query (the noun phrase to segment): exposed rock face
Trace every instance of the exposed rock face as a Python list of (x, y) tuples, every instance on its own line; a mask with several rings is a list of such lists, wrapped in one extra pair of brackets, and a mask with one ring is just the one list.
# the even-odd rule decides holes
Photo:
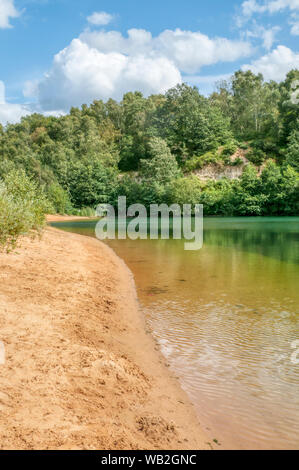
[[(239, 149), (230, 157), (229, 157), (232, 164), (228, 165), (223, 162), (220, 162), (216, 164), (210, 164), (199, 170), (197, 170), (193, 173), (200, 179), (204, 181), (209, 180), (219, 180), (223, 178), (234, 179), (241, 177), (245, 167), (251, 162), (245, 156), (248, 151)], [(236, 160), (240, 160), (241, 163), (233, 165)]]

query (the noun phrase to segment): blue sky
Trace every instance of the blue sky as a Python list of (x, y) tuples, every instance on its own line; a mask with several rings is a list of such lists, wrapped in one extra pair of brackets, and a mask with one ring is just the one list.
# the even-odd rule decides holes
[(0, 122), (15, 121), (28, 112), (37, 111), (49, 114), (65, 113), (73, 105), (79, 106), (94, 99), (121, 98), (122, 93), (139, 88), (145, 95), (161, 92), (181, 81), (197, 85), (203, 94), (213, 91), (215, 81), (226, 77), (241, 68), (263, 73), (266, 79), (282, 80), (290, 68), (299, 68), (299, 0), (211, 0), (207, 1), (193, 0), (180, 1), (170, 0), (143, 2), (135, 0), (0, 0)]

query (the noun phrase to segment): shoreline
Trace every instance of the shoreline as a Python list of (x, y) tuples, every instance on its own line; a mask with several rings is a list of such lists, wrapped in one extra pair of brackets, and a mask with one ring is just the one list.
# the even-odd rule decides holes
[[(210, 449), (208, 438), (199, 424), (194, 407), (169, 369), (151, 334), (146, 329), (145, 320), (139, 309), (133, 275), (125, 263), (109, 247), (98, 240), (48, 227), (44, 232), (42, 240), (23, 238), (22, 247), (12, 254), (0, 254), (0, 262), (2, 282), (0, 289), (0, 317), (1, 337), (6, 349), (6, 364), (0, 367), (1, 390), (0, 395), (0, 449), (146, 449), (184, 450), (191, 449)], [(62, 220), (74, 220), (70, 216)]]
[(55, 222), (72, 221), (96, 220), (99, 217), (94, 216), (94, 217), (84, 216), (80, 216), (60, 215), (56, 215), (48, 214), (47, 216), (46, 214), (46, 219), (47, 223)]

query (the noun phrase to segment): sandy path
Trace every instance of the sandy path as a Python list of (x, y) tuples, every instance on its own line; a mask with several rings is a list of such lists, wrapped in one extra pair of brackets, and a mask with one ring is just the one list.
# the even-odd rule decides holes
[(25, 238), (15, 254), (0, 254), (0, 337), (6, 348), (6, 364), (0, 366), (0, 449), (171, 449), (208, 448), (207, 440), (184, 393), (170, 374), (145, 327), (139, 311), (132, 279), (125, 265), (108, 247), (94, 239), (47, 228), (41, 241)]

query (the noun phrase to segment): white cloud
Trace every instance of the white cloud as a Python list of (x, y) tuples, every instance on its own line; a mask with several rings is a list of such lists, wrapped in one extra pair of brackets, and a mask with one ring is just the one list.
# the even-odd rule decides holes
[(147, 31), (139, 29), (132, 29), (128, 31), (128, 37), (124, 37), (121, 33), (114, 31), (104, 32), (106, 31), (86, 32), (81, 34), (80, 39), (87, 44), (95, 48), (101, 52), (117, 52), (124, 54), (135, 55), (139, 53), (165, 57), (172, 61), (182, 72), (189, 73), (197, 73), (202, 66), (211, 65), (220, 62), (232, 62), (238, 60), (239, 58), (249, 56), (252, 52), (252, 48), (249, 42), (245, 41), (235, 41), (224, 38), (211, 38), (199, 32), (184, 31), (180, 29), (172, 30), (166, 30), (156, 37), (152, 37), (151, 33)]
[(96, 99), (107, 99), (111, 97), (118, 100), (122, 98), (123, 94), (129, 91), (139, 90), (147, 96), (151, 94), (164, 92), (182, 81), (181, 73), (198, 73), (202, 66), (214, 64), (221, 61), (230, 62), (249, 55), (252, 51), (250, 43), (243, 41), (233, 41), (223, 38), (211, 39), (199, 32), (195, 33), (178, 29), (174, 31), (166, 30), (156, 37), (152, 37), (150, 32), (138, 29), (130, 29), (126, 37), (116, 31), (85, 31), (68, 46), (54, 57), (52, 67), (38, 84), (26, 84), (25, 91), (27, 97), (31, 93), (37, 97), (41, 109), (48, 110), (62, 109), (66, 111), (72, 106), (79, 106), (84, 103), (89, 103)]
[(3, 104), (5, 104), (5, 86), (3, 82), (1, 80), (0, 83), (0, 105)]
[(20, 16), (20, 12), (15, 8), (14, 4), (14, 0), (0, 0), (0, 29), (9, 28), (11, 27), (10, 20), (10, 18), (15, 18), (19, 16)]
[(193, 73), (198, 71), (203, 66), (215, 64), (219, 62), (233, 62), (242, 57), (249, 56), (252, 51), (251, 45), (247, 42), (241, 41), (232, 41), (225, 38), (217, 38), (211, 39), (207, 36), (199, 32), (184, 31), (177, 29), (174, 31), (167, 30), (160, 34), (156, 40), (157, 48), (163, 52), (167, 57), (171, 58), (182, 71), (188, 73)]
[(90, 24), (95, 25), (106, 25), (110, 23), (113, 19), (113, 15), (110, 14), (105, 12), (94, 12), (93, 14), (88, 17), (87, 16), (87, 20)]
[(299, 21), (292, 23), (291, 34), (294, 35), (299, 35)]
[(265, 8), (265, 6), (261, 5), (255, 0), (247, 0), (243, 2), (241, 8), (242, 8), (242, 12), (245, 17), (249, 18), (255, 13), (262, 13), (266, 11)]
[(295, 13), (293, 13), (291, 17), (290, 24), (292, 26), (291, 29), (291, 34), (294, 35), (299, 35), (299, 14)]
[(243, 66), (241, 70), (250, 70), (255, 73), (262, 73), (266, 80), (271, 80), (282, 81), (290, 70), (297, 68), (299, 68), (299, 53), (294, 52), (286, 46), (279, 45), (276, 49), (251, 63)]
[(275, 40), (275, 36), (278, 31), (280, 31), (280, 27), (276, 26), (269, 29), (261, 28), (263, 29), (261, 35), (261, 36), (263, 40), (263, 46), (266, 48), (264, 49), (270, 50)]
[(273, 14), (281, 12), (284, 10), (290, 10), (293, 14), (297, 11), (299, 11), (299, 0), (265, 0), (261, 3), (260, 1), (254, 0), (245, 0), (241, 5), (241, 14), (235, 18), (237, 26), (241, 27), (247, 22), (256, 14)]
[(8, 123), (13, 123), (18, 122), (21, 118), (23, 116), (30, 114), (31, 110), (26, 105), (13, 104), (7, 103), (5, 97), (5, 87), (4, 83), (0, 80), (0, 123), (4, 125)]
[(242, 3), (241, 9), (242, 7), (242, 12), (245, 17), (249, 18), (255, 13), (276, 13), (285, 9), (289, 9), (292, 11), (299, 10), (299, 0), (265, 0), (262, 4), (254, 0), (247, 0)]
[(268, 29), (254, 22), (253, 27), (251, 30), (246, 31), (245, 36), (248, 38), (257, 38), (262, 40), (263, 42), (263, 47), (267, 50), (271, 50), (272, 46), (275, 41), (275, 37), (278, 32), (281, 28), (279, 26), (275, 26)]
[(62, 109), (67, 110), (72, 106), (79, 106), (83, 103), (89, 103), (96, 99), (107, 99), (111, 97), (119, 100), (126, 91), (140, 90), (146, 95), (154, 93), (164, 92), (181, 81), (181, 74), (171, 61), (164, 57), (148, 57), (144, 55), (129, 56), (116, 52), (103, 53), (84, 43), (79, 39), (74, 39), (70, 45), (55, 56), (51, 71), (43, 77), (37, 88), (38, 100), (42, 108), (47, 110)]
[(299, 10), (299, 0), (271, 0), (266, 2), (265, 6), (266, 10), (270, 12), (271, 13), (275, 13), (288, 8), (288, 9), (293, 10)]
[(25, 98), (29, 98), (34, 96), (37, 94), (38, 84), (39, 83), (38, 80), (29, 80), (25, 82), (23, 88), (23, 95)]

